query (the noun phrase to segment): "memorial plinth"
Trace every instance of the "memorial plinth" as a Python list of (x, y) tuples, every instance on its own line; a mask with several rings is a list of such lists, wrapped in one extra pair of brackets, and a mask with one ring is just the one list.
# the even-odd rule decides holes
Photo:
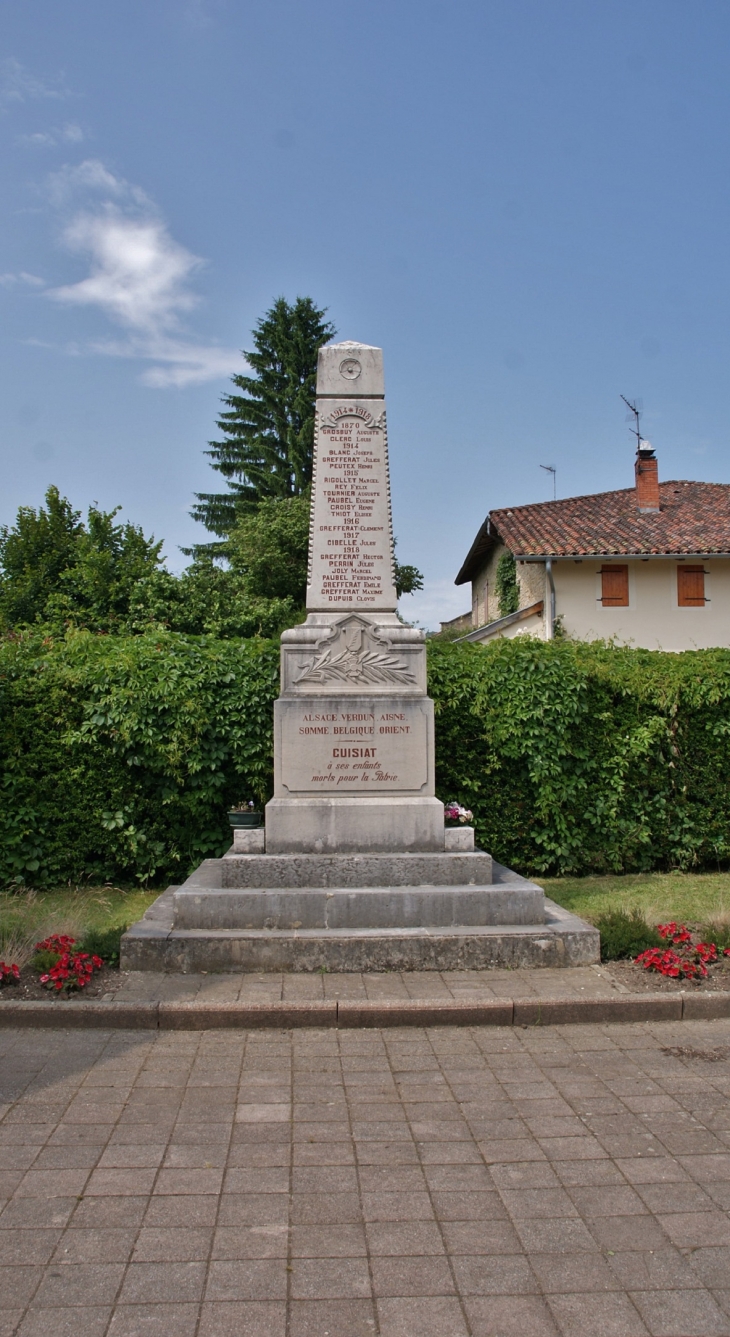
[(274, 707), (275, 792), (266, 809), (266, 850), (273, 853), (444, 851), (443, 805), (435, 798), (433, 706), (426, 693), (426, 649), (422, 631), (402, 624), (397, 617), (382, 350), (349, 342), (321, 348), (318, 365), (306, 623), (284, 632), (281, 641), (281, 694)]
[(319, 354), (306, 621), (281, 637), (281, 688), (274, 712), (274, 795), (265, 808), (265, 830), (236, 830), (233, 847), (223, 858), (205, 860), (182, 886), (168, 889), (122, 939), (121, 962), (126, 969), (206, 970), (311, 970), (350, 971), (478, 969), (498, 965), (582, 965), (599, 959), (597, 931), (545, 900), (542, 889), (474, 849), (472, 829), (445, 830), (443, 804), (435, 798), (433, 705), (426, 690), (426, 650), (423, 632), (399, 622), (396, 612), (382, 350), (347, 342), (324, 347)]

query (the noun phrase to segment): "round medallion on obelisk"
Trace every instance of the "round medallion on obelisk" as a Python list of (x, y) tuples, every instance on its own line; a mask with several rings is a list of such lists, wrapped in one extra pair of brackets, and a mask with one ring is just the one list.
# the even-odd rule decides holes
[(346, 358), (340, 363), (339, 368), (340, 373), (345, 379), (354, 380), (360, 376), (362, 368), (360, 362), (355, 358)]

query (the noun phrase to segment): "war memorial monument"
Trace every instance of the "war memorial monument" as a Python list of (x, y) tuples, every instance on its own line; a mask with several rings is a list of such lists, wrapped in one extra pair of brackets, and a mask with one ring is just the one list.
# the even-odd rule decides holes
[(234, 845), (223, 858), (205, 860), (182, 886), (168, 889), (122, 939), (122, 964), (126, 969), (207, 970), (330, 970), (477, 969), (495, 965), (583, 965), (598, 959), (598, 934), (590, 926), (546, 900), (542, 889), (475, 849), (473, 828), (445, 828), (443, 803), (435, 797), (433, 704), (427, 696), (425, 635), (397, 617), (382, 349), (346, 341), (323, 347), (319, 352), (306, 621), (281, 635), (281, 691), (274, 708), (274, 795), (266, 806), (264, 828), (235, 831)]

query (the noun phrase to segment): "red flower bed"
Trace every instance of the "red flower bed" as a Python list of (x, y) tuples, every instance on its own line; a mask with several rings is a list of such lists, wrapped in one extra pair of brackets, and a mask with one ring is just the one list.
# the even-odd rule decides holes
[(716, 963), (720, 955), (730, 956), (730, 948), (720, 950), (715, 943), (695, 942), (691, 931), (686, 925), (673, 922), (657, 926), (657, 933), (672, 946), (664, 948), (656, 947), (648, 949), (634, 959), (644, 968), (672, 978), (682, 978), (696, 981), (707, 976), (707, 966)]
[(76, 940), (68, 935), (64, 935), (52, 934), (47, 938), (35, 944), (35, 953), (44, 951), (57, 953), (59, 956), (70, 951), (75, 944)]
[(44, 952), (56, 954), (56, 959), (46, 972), (40, 975), (39, 982), (46, 988), (67, 993), (77, 989), (83, 989), (90, 981), (95, 970), (101, 969), (104, 963), (100, 957), (83, 952), (73, 950), (76, 940), (68, 935), (53, 934), (41, 942), (37, 943), (35, 949), (37, 953)]
[(20, 971), (17, 964), (7, 964), (0, 959), (0, 986), (10, 983), (17, 983), (20, 976)]
[(48, 972), (40, 976), (40, 983), (50, 989), (68, 991), (85, 988), (96, 969), (101, 969), (103, 962), (101, 958), (81, 952), (74, 954), (66, 951)]

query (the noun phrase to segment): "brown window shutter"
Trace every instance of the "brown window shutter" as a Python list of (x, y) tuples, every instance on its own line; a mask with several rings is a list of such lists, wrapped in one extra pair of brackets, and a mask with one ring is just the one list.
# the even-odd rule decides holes
[(679, 565), (677, 569), (678, 591), (678, 606), (683, 607), (705, 607), (704, 567), (700, 565)]
[(602, 588), (601, 602), (604, 607), (628, 606), (629, 598), (628, 565), (605, 565), (601, 568)]

